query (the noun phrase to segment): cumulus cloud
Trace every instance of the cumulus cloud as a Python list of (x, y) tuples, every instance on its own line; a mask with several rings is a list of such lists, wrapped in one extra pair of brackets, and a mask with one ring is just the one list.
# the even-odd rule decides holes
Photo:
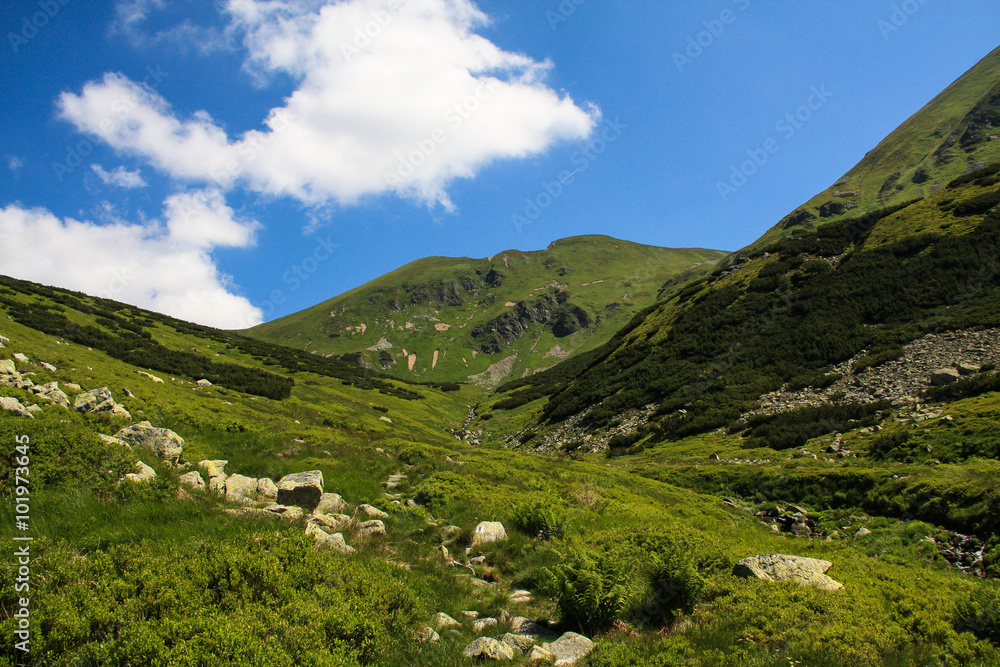
[(230, 278), (218, 270), (209, 252), (216, 246), (246, 247), (252, 244), (257, 223), (251, 220), (237, 220), (218, 190), (176, 194), (166, 200), (163, 219), (136, 224), (118, 220), (108, 224), (59, 218), (44, 208), (28, 209), (12, 204), (0, 209), (0, 234), (5, 252), (0, 253), (0, 273), (121, 301), (190, 321), (223, 328), (242, 328), (262, 322), (262, 313), (245, 298), (234, 293)]
[(207, 55), (230, 48), (226, 35), (218, 30), (207, 26), (199, 26), (186, 19), (169, 28), (150, 32), (146, 27), (147, 22), (153, 14), (159, 13), (168, 8), (168, 2), (164, 0), (120, 0), (115, 6), (114, 17), (109, 27), (108, 34), (124, 36), (134, 48), (145, 49), (163, 44), (169, 44), (183, 51), (193, 50), (203, 55)]
[[(551, 64), (506, 51), (476, 33), (489, 19), (469, 0), (345, 0), (331, 4), (313, 0), (228, 0), (225, 7), (230, 33), (239, 37), (247, 51), (246, 69), (263, 82), (278, 72), (293, 76), (297, 88), (263, 120), (262, 127), (232, 137), (204, 110), (181, 119), (162, 96), (116, 73), (86, 84), (80, 93), (63, 93), (58, 104), (62, 117), (120, 151), (143, 158), (175, 178), (228, 188), (238, 184), (260, 193), (292, 196), (307, 204), (354, 203), (364, 196), (389, 193), (451, 208), (447, 186), (457, 178), (471, 178), (492, 161), (536, 155), (560, 141), (588, 138), (600, 114), (594, 107), (583, 108), (544, 84)], [(135, 23), (158, 2), (137, 0), (130, 15)]]
[(114, 169), (110, 172), (104, 169), (102, 165), (94, 163), (91, 166), (93, 170), (105, 184), (128, 189), (143, 187), (147, 185), (138, 170), (134, 171), (129, 171), (121, 166)]

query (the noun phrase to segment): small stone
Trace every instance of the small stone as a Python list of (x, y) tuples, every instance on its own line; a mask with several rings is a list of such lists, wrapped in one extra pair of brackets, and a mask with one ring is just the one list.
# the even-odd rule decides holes
[(136, 463), (136, 472), (125, 474), (125, 478), (131, 481), (138, 483), (150, 482), (156, 477), (156, 473), (154, 469), (141, 461)]
[(855, 533), (854, 538), (857, 539), (862, 538), (872, 534), (872, 531), (865, 527), (862, 527)]
[(555, 656), (555, 665), (561, 667), (575, 664), (587, 656), (593, 649), (595, 645), (588, 637), (572, 632), (566, 632), (554, 642), (542, 646)]
[(382, 536), (386, 534), (385, 524), (380, 520), (371, 520), (361, 524), (361, 528), (362, 532), (368, 535)]
[(481, 632), (488, 627), (493, 627), (497, 626), (498, 622), (496, 618), (484, 618), (482, 619), (478, 619), (473, 622), (473, 627), (477, 632)]
[(440, 641), (440, 636), (433, 628), (426, 626), (417, 632), (416, 638), (420, 643), (435, 642)]
[(358, 513), (377, 519), (387, 519), (390, 517), (387, 513), (367, 504), (363, 504), (358, 507)]
[(333, 493), (323, 493), (317, 506), (314, 512), (325, 514), (340, 514), (344, 513), (349, 509), (347, 504), (340, 495)]
[(472, 536), (472, 542), (473, 546), (486, 543), (502, 541), (507, 541), (507, 535), (504, 526), (499, 522), (484, 522), (477, 525)]
[(198, 471), (191, 471), (180, 476), (179, 481), (183, 484), (190, 486), (193, 488), (201, 490), (205, 489), (206, 484)]

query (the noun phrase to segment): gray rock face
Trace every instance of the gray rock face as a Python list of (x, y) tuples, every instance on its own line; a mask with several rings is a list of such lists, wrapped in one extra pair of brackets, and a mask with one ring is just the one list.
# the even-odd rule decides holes
[(386, 531), (384, 523), (380, 520), (371, 520), (361, 524), (361, 528), (362, 532), (368, 535), (373, 535), (378, 536), (385, 535)]
[(541, 647), (552, 653), (555, 657), (555, 666), (561, 666), (574, 665), (588, 655), (593, 649), (595, 645), (588, 637), (572, 632), (566, 632), (554, 642), (545, 644)]
[(40, 366), (44, 369), (51, 372), (57, 372), (57, 368), (51, 364), (50, 364), (46, 362), (42, 362), (41, 361)]
[(461, 625), (459, 621), (448, 615), (442, 612), (437, 612), (431, 619), (430, 625), (437, 630), (441, 630), (453, 627), (457, 627)]
[(112, 392), (106, 387), (101, 387), (84, 392), (78, 395), (75, 399), (73, 405), (75, 409), (81, 412), (89, 412), (95, 410), (97, 406), (107, 401), (113, 401)]
[(196, 471), (191, 471), (180, 476), (179, 481), (183, 484), (187, 485), (199, 490), (205, 490), (206, 485), (200, 473)]
[(277, 485), (270, 479), (265, 477), (257, 480), (257, 487), (256, 491), (258, 496), (266, 500), (276, 501), (278, 490)]
[(331, 535), (320, 529), (317, 525), (311, 523), (306, 526), (305, 533), (314, 537), (317, 547), (321, 547), (330, 548), (345, 555), (349, 555), (357, 552), (354, 548), (347, 545), (341, 533)]
[(0, 375), (13, 375), (17, 373), (16, 368), (14, 361), (10, 360), (0, 360)]
[(23, 363), (25, 363), (29, 362), (29, 358), (25, 355), (22, 353), (15, 353), (13, 356), (14, 359)]
[(958, 370), (950, 368), (943, 368), (932, 371), (930, 375), (931, 383), (934, 386), (943, 386), (955, 383), (960, 379), (961, 375)]
[(528, 661), (532, 663), (552, 663), (555, 659), (555, 655), (547, 649), (540, 646), (533, 646), (527, 655)]
[(830, 561), (780, 554), (768, 554), (741, 559), (734, 567), (733, 575), (748, 578), (753, 577), (766, 581), (795, 581), (803, 585), (811, 586), (830, 591), (842, 590), (843, 585), (825, 574), (833, 565)]
[(485, 543), (501, 541), (505, 541), (508, 537), (504, 527), (501, 522), (488, 522), (484, 521), (477, 525), (472, 536), (472, 542), (473, 546)]
[(309, 523), (314, 524), (329, 533), (332, 533), (339, 530), (352, 520), (348, 515), (336, 514), (331, 515), (315, 512), (309, 518)]
[(138, 483), (150, 482), (157, 476), (154, 469), (141, 461), (136, 463), (136, 472), (125, 474), (125, 478)]
[(277, 504), (273, 504), (264, 508), (265, 511), (290, 521), (295, 521), (302, 518), (304, 514), (301, 508), (296, 506), (288, 506)]
[(321, 497), (318, 505), (315, 509), (315, 513), (326, 514), (344, 514), (348, 509), (348, 504), (344, 501), (340, 495), (333, 493), (323, 493)]
[(470, 658), (474, 658), (498, 660), (512, 660), (514, 657), (514, 649), (509, 645), (492, 638), (485, 637), (481, 637), (468, 644), (463, 651), (463, 655)]
[(114, 436), (127, 443), (135, 449), (142, 448), (150, 450), (160, 459), (176, 463), (182, 454), (185, 443), (181, 437), (171, 430), (153, 427), (147, 420), (122, 429)]
[(21, 417), (34, 418), (32, 414), (22, 405), (18, 399), (10, 397), (0, 397), (0, 409), (10, 412)]
[(521, 652), (526, 652), (535, 646), (535, 640), (529, 636), (521, 635), (510, 633), (506, 633), (501, 637), (501, 641), (511, 646)]
[(39, 397), (52, 402), (60, 406), (68, 408), (70, 405), (69, 397), (64, 392), (60, 390), (57, 382), (54, 382), (38, 386), (32, 389)]
[(225, 497), (228, 502), (243, 503), (251, 502), (255, 499), (258, 482), (257, 478), (250, 478), (239, 474), (235, 474), (228, 477), (225, 482)]
[(540, 637), (546, 639), (554, 639), (558, 636), (550, 630), (524, 617), (517, 616), (511, 619), (511, 628), (513, 633), (524, 636)]
[(314, 470), (284, 476), (278, 483), (277, 503), (281, 505), (295, 505), (311, 511), (318, 506), (323, 493), (324, 483), (322, 471)]
[(376, 519), (387, 519), (390, 517), (387, 513), (367, 504), (363, 504), (359, 506), (357, 511), (359, 515), (364, 515)]

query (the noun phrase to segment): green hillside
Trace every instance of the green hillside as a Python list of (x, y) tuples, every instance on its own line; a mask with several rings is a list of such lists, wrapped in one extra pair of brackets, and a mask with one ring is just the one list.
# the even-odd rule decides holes
[(646, 246), (601, 236), (583, 236), (555, 241), (546, 250), (532, 252), (506, 251), (485, 259), (435, 257), (418, 260), (322, 304), (248, 330), (249, 336), (326, 356), (354, 354), (356, 362), (406, 378), (441, 381), (466, 381), (494, 388), (505, 377), (517, 378), (554, 365), (566, 357), (604, 343), (636, 313), (688, 279), (708, 273), (728, 253), (697, 249), (677, 250)]
[[(466, 444), (449, 435), (483, 391), (468, 386), (452, 392), (380, 378), (340, 378), (341, 366), (302, 368), (313, 356), (186, 323), (116, 303), (3, 278), (0, 290), (1, 352), (0, 507), (8, 519), (25, 511), (19, 488), (31, 489), (25, 525), (2, 522), (1, 539), (31, 536), (29, 574), (22, 576), (15, 558), (3, 559), (0, 628), (9, 639), (22, 624), (14, 611), (28, 608), (32, 665), (464, 665), (479, 638), (503, 638), (512, 664), (533, 664), (526, 651), (537, 643), (558, 652), (556, 637), (588, 646), (579, 665), (996, 665), (996, 590), (948, 555), (971, 539), (939, 522), (894, 517), (898, 498), (940, 487), (966, 519), (997, 516), (991, 489), (996, 460), (928, 469), (918, 464), (836, 466), (793, 452), (767, 454), (773, 465), (753, 468), (722, 460), (697, 472), (710, 451), (741, 458), (761, 457), (732, 437), (698, 437), (627, 460), (582, 455), (546, 457)], [(304, 513), (237, 496), (240, 483), (318, 470), (344, 516)], [(770, 553), (793, 554), (831, 562), (834, 590), (734, 576), (740, 559)], [(141, 420), (172, 430), (186, 442), (176, 461), (162, 461), (151, 449), (106, 438)], [(86, 413), (52, 403), (53, 381), (75, 405), (88, 389), (106, 387), (129, 415), (94, 408)], [(201, 460), (226, 465), (225, 495), (184, 482), (192, 472), (210, 473)], [(503, 522), (507, 540), (475, 544), (472, 529), (484, 520)], [(780, 475), (803, 507), (778, 506), (765, 497), (779, 485), (760, 476)], [(288, 395), (268, 399), (252, 378), (284, 379)], [(0, 652), (0, 665), (23, 664), (23, 657), (9, 640)], [(124, 477), (139, 460), (156, 475), (144, 481)], [(204, 369), (243, 387), (198, 383)], [(148, 363), (138, 367), (118, 358), (138, 350)], [(435, 620), (441, 612), (457, 622), (450, 630)], [(339, 554), (333, 530), (354, 553)], [(31, 417), (8, 411), (12, 399)], [(371, 512), (385, 512), (372, 531)], [(855, 487), (863, 496), (838, 494)]]
[(895, 130), (836, 183), (787, 216), (755, 242), (754, 247), (815, 228), (824, 223), (860, 217), (870, 212), (934, 194), (956, 177), (1000, 160), (1000, 81), (997, 76), (1000, 66), (999, 47)]

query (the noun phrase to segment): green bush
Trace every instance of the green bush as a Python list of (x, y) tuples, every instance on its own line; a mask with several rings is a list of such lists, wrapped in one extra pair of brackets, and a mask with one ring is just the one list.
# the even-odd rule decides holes
[(647, 574), (650, 590), (645, 600), (633, 609), (632, 616), (638, 620), (650, 623), (665, 623), (674, 618), (678, 612), (690, 613), (701, 596), (705, 583), (697, 569), (690, 553), (678, 548), (672, 548), (664, 552), (650, 554)]
[(543, 539), (561, 539), (565, 533), (567, 517), (564, 511), (558, 511), (553, 508), (554, 501), (548, 500), (537, 500), (519, 503), (511, 512), (510, 521), (512, 528), (530, 537), (539, 537)]
[(978, 588), (967, 597), (958, 603), (955, 614), (955, 628), (960, 632), (970, 632), (980, 639), (988, 640), (995, 645), (1000, 645), (1000, 589), (995, 585), (984, 585)]
[(636, 593), (630, 573), (621, 560), (606, 552), (598, 552), (580, 548), (563, 556), (562, 563), (547, 571), (552, 581), (553, 592), (563, 622), (588, 634), (607, 629), (626, 609)]

